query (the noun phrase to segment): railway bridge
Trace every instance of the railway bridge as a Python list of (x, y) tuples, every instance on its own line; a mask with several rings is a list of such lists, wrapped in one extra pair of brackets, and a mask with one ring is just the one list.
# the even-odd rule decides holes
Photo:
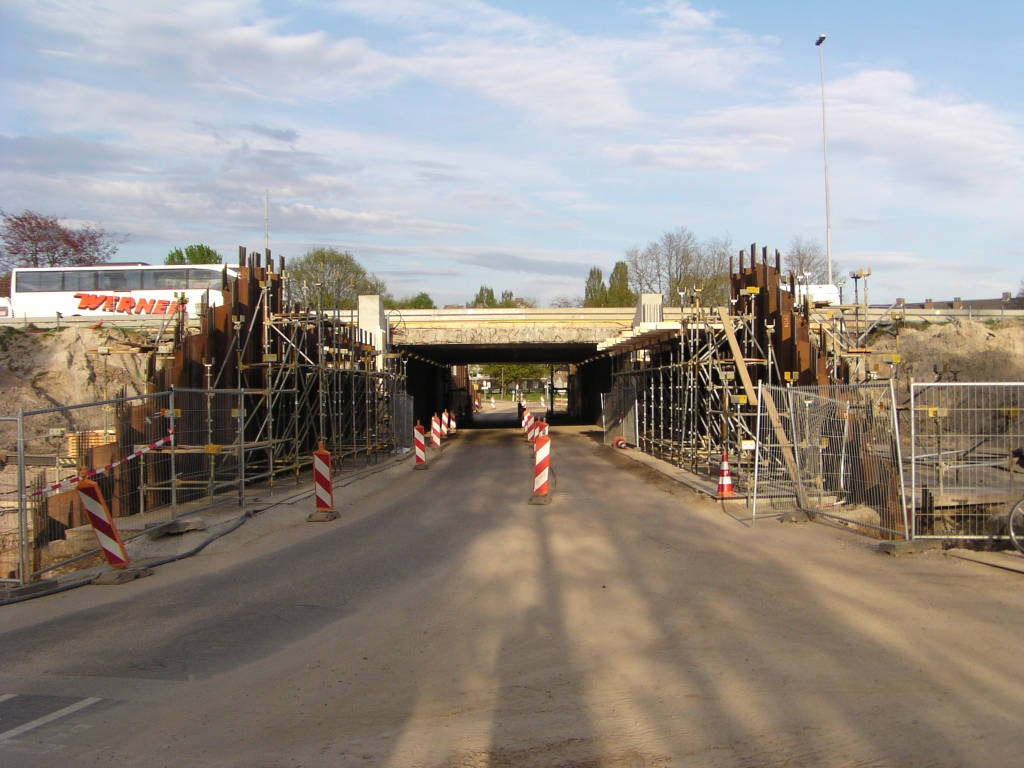
[(387, 316), (392, 342), (396, 347), (438, 362), (452, 365), (490, 363), (565, 363), (578, 364), (596, 355), (600, 345), (612, 338), (637, 330), (641, 332), (679, 330), (682, 312), (679, 308), (662, 308), (660, 295), (646, 297), (638, 308), (557, 308), (392, 310)]

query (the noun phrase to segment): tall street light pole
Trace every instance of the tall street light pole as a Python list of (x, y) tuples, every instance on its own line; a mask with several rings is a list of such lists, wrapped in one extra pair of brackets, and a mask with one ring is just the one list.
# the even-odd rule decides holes
[(828, 284), (834, 284), (833, 273), (830, 208), (829, 173), (827, 143), (827, 126), (825, 102), (823, 55), (823, 44), (826, 38), (826, 34), (820, 34), (815, 44), (819, 49), (819, 57), (821, 80), (822, 106), (823, 132), (824, 160), (825, 188), (826, 216), (826, 241), (828, 276)]

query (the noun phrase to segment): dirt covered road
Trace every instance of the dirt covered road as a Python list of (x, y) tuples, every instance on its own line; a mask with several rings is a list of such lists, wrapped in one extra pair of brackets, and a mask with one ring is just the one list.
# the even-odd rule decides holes
[(463, 766), (1010, 766), (1021, 764), (1024, 702), (1024, 577), (935, 554), (901, 558), (880, 556), (867, 539), (822, 525), (747, 524), (598, 444), (585, 429), (554, 429), (553, 465), (559, 477), (556, 501), (548, 507), (528, 505), (532, 452), (515, 429), (466, 430), (425, 473), (399, 464), (363, 498), (345, 503), (342, 521), (316, 526), (291, 520), (259, 538), (218, 541), (197, 558), (161, 568), (155, 577), (117, 588), (92, 587), (0, 610), (0, 694), (18, 694), (0, 707), (19, 701), (98, 699), (92, 706), (0, 742), (0, 763), (12, 766)]

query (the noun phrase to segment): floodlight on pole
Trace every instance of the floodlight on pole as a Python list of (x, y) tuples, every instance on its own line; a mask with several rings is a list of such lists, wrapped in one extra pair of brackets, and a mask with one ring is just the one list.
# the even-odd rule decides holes
[(819, 50), (819, 57), (821, 84), (823, 132), (824, 164), (826, 215), (826, 244), (828, 275), (828, 283), (833, 285), (833, 269), (831, 235), (830, 204), (829, 173), (827, 143), (827, 126), (825, 102), (823, 55), (823, 44), (826, 38), (826, 34), (820, 34), (815, 43)]

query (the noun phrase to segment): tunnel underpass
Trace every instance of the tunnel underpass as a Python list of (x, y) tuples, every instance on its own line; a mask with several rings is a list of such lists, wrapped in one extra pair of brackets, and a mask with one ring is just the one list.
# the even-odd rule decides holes
[(407, 391), (414, 399), (414, 417), (422, 424), (428, 424), (434, 414), (447, 409), (456, 413), (462, 423), (480, 426), (511, 426), (502, 420), (479, 419), (480, 414), (473, 414), (472, 400), (466, 368), (471, 365), (503, 365), (524, 364), (552, 366), (569, 366), (567, 407), (552, 415), (560, 423), (593, 423), (600, 418), (601, 393), (609, 390), (611, 383), (611, 363), (608, 357), (598, 357), (597, 343), (571, 342), (549, 342), (544, 343), (472, 344), (411, 344), (398, 347), (408, 356), (407, 373)]

